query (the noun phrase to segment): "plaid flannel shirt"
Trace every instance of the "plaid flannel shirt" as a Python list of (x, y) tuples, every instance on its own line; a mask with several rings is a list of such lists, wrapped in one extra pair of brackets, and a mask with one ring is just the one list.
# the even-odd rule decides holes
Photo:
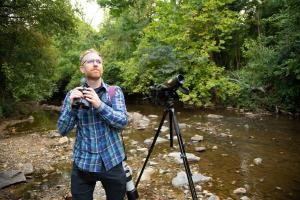
[(95, 172), (99, 172), (102, 170), (108, 170), (122, 162), (125, 156), (123, 145), (119, 137), (120, 130), (127, 126), (128, 120), (125, 102), (123, 94), (120, 88), (116, 86), (115, 94), (109, 102), (108, 85), (102, 81), (102, 85), (104, 92), (101, 98), (102, 103), (98, 109), (92, 107), (87, 110), (80, 109), (78, 110), (71, 110), (70, 98), (69, 98), (71, 91), (67, 94), (63, 104), (60, 116), (57, 123), (58, 130), (62, 136), (67, 135), (76, 124), (76, 139), (73, 151), (73, 158), (77, 166), (84, 171)]

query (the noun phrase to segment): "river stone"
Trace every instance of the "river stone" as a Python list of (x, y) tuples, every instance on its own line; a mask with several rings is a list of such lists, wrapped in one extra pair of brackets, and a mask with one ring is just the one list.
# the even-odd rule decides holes
[(241, 200), (250, 200), (250, 198), (246, 196), (244, 196), (239, 199)]
[(188, 125), (185, 123), (179, 123), (178, 125), (180, 129), (185, 129), (190, 127), (190, 125)]
[[(174, 140), (177, 141), (177, 136), (175, 136), (177, 135), (173, 136), (173, 142)], [(166, 137), (169, 141), (170, 139), (170, 134), (166, 135)]]
[(282, 190), (282, 188), (278, 186), (276, 186), (277, 191), (278, 190)]
[(61, 135), (57, 132), (59, 131), (53, 130), (52, 130), (48, 132), (48, 137), (51, 138), (61, 137)]
[(246, 112), (244, 113), (246, 117), (253, 118), (255, 118), (259, 116), (259, 114), (255, 114), (251, 112)]
[(150, 167), (149, 167), (145, 168), (145, 169), (140, 180), (141, 181), (150, 181), (151, 179), (151, 175), (155, 172), (154, 168)]
[(17, 183), (24, 182), (26, 181), (26, 178), (23, 172), (18, 170), (10, 170), (8, 171), (0, 172), (0, 189), (7, 186)]
[[(166, 126), (162, 126), (161, 128), (161, 132), (165, 132), (169, 130), (170, 129)], [(159, 129), (157, 128), (153, 129), (157, 131)]]
[(202, 152), (206, 150), (206, 147), (195, 147), (195, 151), (200, 152)]
[[(168, 142), (168, 140), (164, 138), (158, 137), (156, 141), (156, 144), (165, 143), (163, 142)], [(152, 144), (154, 138), (152, 137), (150, 138), (145, 140), (144, 143), (148, 145)]]
[(229, 137), (229, 135), (225, 133), (220, 133), (220, 137)]
[(106, 195), (102, 185), (100, 181), (97, 181), (95, 187), (93, 195), (93, 199), (94, 199), (96, 200), (100, 198), (98, 197), (103, 197), (100, 199), (105, 199)]
[(136, 150), (143, 153), (147, 152), (149, 150), (146, 148), (137, 148)]
[(219, 200), (221, 199), (217, 196), (213, 194), (206, 200)]
[(67, 144), (69, 140), (68, 137), (64, 136), (65, 137), (61, 137), (59, 140), (59, 144), (64, 145), (62, 144)]
[(256, 158), (252, 161), (257, 165), (258, 165), (262, 164), (262, 158)]
[(149, 161), (149, 165), (151, 166), (155, 166), (159, 164), (158, 163), (153, 161)]
[(259, 180), (260, 182), (264, 182), (264, 178), (260, 178)]
[[(188, 184), (188, 180), (187, 177), (186, 172), (182, 171), (180, 171), (175, 178), (172, 179), (172, 184), (174, 187), (178, 187), (181, 186), (186, 185)], [(201, 174), (192, 174), (192, 179), (194, 183), (199, 183), (197, 182), (203, 183), (211, 180), (211, 177), (208, 177)]]
[(192, 137), (191, 140), (194, 141), (198, 142), (203, 141), (203, 136), (200, 135), (196, 135)]
[(134, 154), (138, 153), (137, 152), (137, 150), (135, 149), (131, 149), (130, 148), (129, 153)]
[(42, 108), (46, 110), (51, 110), (60, 112), (61, 110), (61, 106), (57, 106), (44, 104), (43, 103)]
[(158, 115), (148, 115), (149, 118), (158, 118)]
[(20, 168), (21, 170), (24, 174), (25, 175), (29, 175), (33, 173), (34, 171), (33, 165), (30, 163), (26, 163), (24, 164), (20, 164)]
[(31, 114), (28, 118), (28, 120), (31, 124), (32, 123), (34, 122), (34, 118)]
[(217, 150), (218, 149), (218, 145), (217, 147), (216, 145), (212, 147), (213, 150)]
[(238, 188), (234, 190), (233, 193), (236, 194), (245, 194), (247, 192), (245, 188)]
[(196, 191), (201, 192), (202, 190), (202, 186), (200, 185), (196, 185), (195, 187)]
[[(176, 163), (181, 164), (183, 163), (183, 161), (181, 157), (181, 153), (179, 152), (172, 152), (168, 154), (169, 157), (173, 157), (175, 159)], [(200, 157), (194, 156), (196, 155), (190, 153), (186, 153), (187, 159), (189, 161), (199, 161), (200, 159)]]
[(140, 130), (145, 129), (149, 126), (150, 122), (150, 119), (147, 117), (137, 112), (133, 112), (132, 117), (133, 122), (132, 125), (133, 123), (133, 128)]
[(130, 142), (130, 145), (134, 146), (138, 144), (140, 142), (133, 140)]
[(208, 114), (207, 117), (209, 118), (216, 119), (220, 119), (224, 117), (221, 115), (212, 114)]

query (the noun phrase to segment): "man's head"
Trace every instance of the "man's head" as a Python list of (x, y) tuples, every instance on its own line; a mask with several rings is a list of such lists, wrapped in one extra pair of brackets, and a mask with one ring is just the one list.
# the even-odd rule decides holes
[(97, 80), (102, 77), (103, 72), (102, 59), (98, 52), (97, 51), (93, 49), (89, 49), (81, 54), (80, 59), (80, 70), (84, 75), (85, 73), (86, 78), (92, 80)]

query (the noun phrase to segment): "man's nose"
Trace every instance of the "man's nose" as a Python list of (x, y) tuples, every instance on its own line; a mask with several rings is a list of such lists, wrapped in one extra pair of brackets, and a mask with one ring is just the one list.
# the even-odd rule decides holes
[(93, 66), (99, 67), (97, 66), (99, 66), (99, 62), (97, 60), (93, 60)]

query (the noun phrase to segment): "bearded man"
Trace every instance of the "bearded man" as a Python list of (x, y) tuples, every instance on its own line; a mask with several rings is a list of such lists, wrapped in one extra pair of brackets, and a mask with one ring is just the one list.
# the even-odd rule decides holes
[[(115, 86), (115, 91), (112, 98), (109, 94), (109, 86), (102, 80), (103, 68), (102, 58), (95, 49), (89, 49), (81, 54), (80, 59), (80, 71), (85, 77), (85, 84), (81, 87), (77, 87), (68, 92), (64, 100), (60, 116), (57, 124), (58, 130), (62, 136), (66, 136), (76, 125), (76, 139), (73, 151), (73, 167), (71, 177), (71, 191), (73, 200), (92, 200), (96, 181), (101, 181), (106, 194), (107, 200), (123, 200), (126, 192), (126, 175), (122, 166), (122, 162), (125, 157), (125, 155), (119, 133), (121, 129), (125, 128), (128, 122), (126, 107), (123, 93), (119, 87)], [(88, 102), (88, 106), (84, 109), (74, 105), (77, 100), (84, 100)]]

